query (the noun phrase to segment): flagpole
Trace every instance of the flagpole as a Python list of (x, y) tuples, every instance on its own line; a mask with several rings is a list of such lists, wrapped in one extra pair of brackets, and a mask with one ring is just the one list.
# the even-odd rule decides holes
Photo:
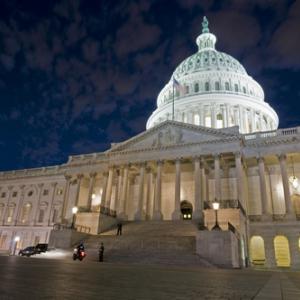
[(174, 81), (174, 77), (173, 79), (173, 83), (172, 81), (173, 87), (173, 95), (172, 110), (172, 121), (174, 121), (174, 102), (175, 98), (174, 100), (175, 96)]

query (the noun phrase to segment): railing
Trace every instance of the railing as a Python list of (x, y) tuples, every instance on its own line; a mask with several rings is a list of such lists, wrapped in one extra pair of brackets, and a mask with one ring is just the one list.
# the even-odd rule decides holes
[(73, 229), (79, 232), (88, 233), (90, 233), (91, 229), (90, 227), (82, 225), (76, 225), (75, 227), (71, 227), (73, 226), (69, 224), (65, 224), (57, 223), (53, 225), (53, 230), (59, 231), (57, 230), (60, 230)]
[(280, 129), (273, 131), (268, 131), (255, 133), (245, 134), (244, 136), (245, 140), (261, 139), (279, 136), (285, 136), (296, 135), (300, 133), (300, 127), (293, 127), (295, 128)]
[[(240, 201), (237, 199), (230, 199), (226, 200), (221, 200), (219, 201), (220, 205), (219, 208), (222, 209), (231, 208), (235, 208), (240, 209), (240, 210), (245, 217), (247, 216), (246, 213), (246, 212)], [(204, 209), (208, 209), (212, 208), (212, 202), (210, 201), (204, 201)]]

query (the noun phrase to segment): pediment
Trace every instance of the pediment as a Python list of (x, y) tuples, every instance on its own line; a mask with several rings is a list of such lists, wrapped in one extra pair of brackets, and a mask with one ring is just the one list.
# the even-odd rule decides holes
[(193, 143), (198, 143), (216, 141), (221, 141), (225, 139), (239, 137), (238, 128), (236, 127), (225, 129), (215, 129), (173, 121), (166, 121), (150, 129), (145, 131), (134, 137), (121, 143), (113, 144), (111, 148), (108, 152), (113, 152), (143, 149), (164, 148), (162, 147), (181, 145)]

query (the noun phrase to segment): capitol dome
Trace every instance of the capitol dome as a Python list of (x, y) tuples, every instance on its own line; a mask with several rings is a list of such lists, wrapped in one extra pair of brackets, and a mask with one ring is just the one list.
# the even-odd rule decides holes
[(279, 120), (277, 114), (264, 100), (264, 92), (262, 88), (252, 77), (248, 75), (244, 67), (233, 57), (225, 53), (215, 50), (216, 39), (215, 35), (209, 32), (208, 22), (205, 16), (202, 23), (202, 33), (197, 37), (196, 42), (198, 46), (198, 52), (187, 58), (176, 68), (172, 75), (170, 80), (165, 86), (159, 94), (157, 100), (157, 108), (152, 114), (147, 122), (147, 129), (152, 127), (166, 120), (174, 120), (182, 122), (214, 128), (222, 128), (238, 126), (241, 133), (248, 133), (260, 131), (267, 131), (277, 129)]

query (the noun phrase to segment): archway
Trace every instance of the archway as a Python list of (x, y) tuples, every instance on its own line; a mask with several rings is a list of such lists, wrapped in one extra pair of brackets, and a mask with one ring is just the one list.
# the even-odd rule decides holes
[(275, 253), (276, 263), (278, 267), (290, 267), (290, 255), (289, 244), (288, 240), (285, 236), (279, 235), (281, 236), (276, 236), (274, 239), (274, 245)]
[(182, 200), (180, 207), (182, 215), (182, 217), (185, 221), (186, 220), (192, 219), (193, 207), (191, 203), (189, 201), (185, 200), (183, 202)]
[(253, 265), (264, 265), (265, 263), (265, 254), (264, 241), (262, 237), (260, 236), (253, 236), (250, 241), (250, 250), (251, 260)]

